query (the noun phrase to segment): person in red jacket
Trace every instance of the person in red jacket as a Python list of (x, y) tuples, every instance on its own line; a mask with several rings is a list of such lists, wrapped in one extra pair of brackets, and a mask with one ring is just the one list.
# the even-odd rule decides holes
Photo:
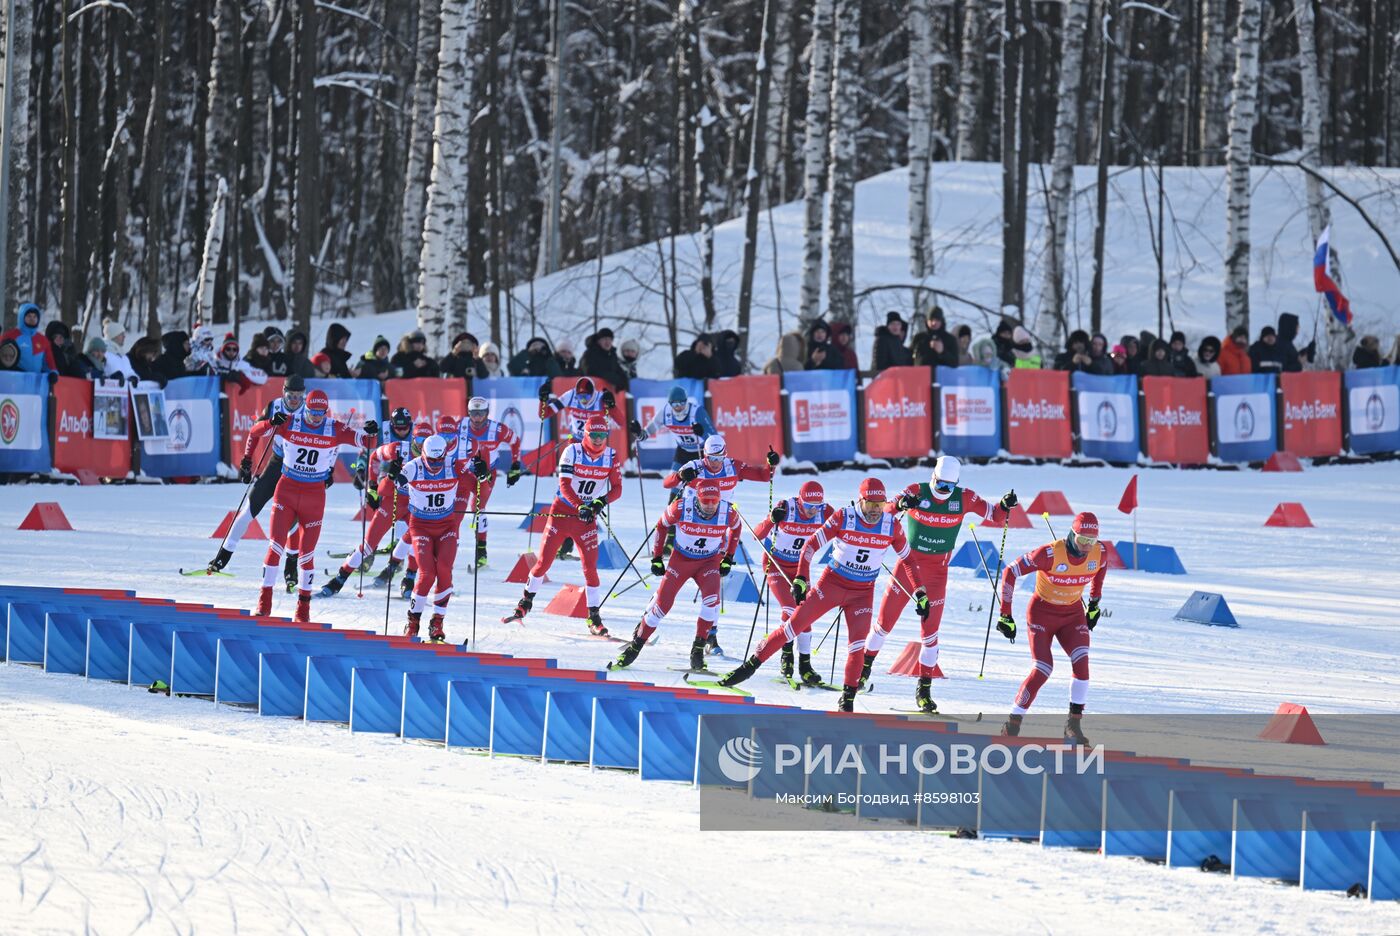
[(247, 437), (240, 469), (244, 483), (251, 481), (252, 453), (261, 439), (271, 433), (282, 440), (282, 472), (274, 490), (269, 535), (269, 549), (265, 559), (262, 585), (256, 611), (259, 616), (271, 614), (272, 592), (293, 525), (300, 525), (299, 584), (295, 621), (309, 622), (310, 591), (315, 569), (315, 552), (324, 514), (326, 481), (333, 469), (336, 456), (341, 445), (363, 449), (378, 433), (378, 422), (367, 419), (362, 430), (354, 430), (329, 417), (329, 400), (322, 390), (313, 390), (307, 395), (302, 408), (290, 416), (281, 410), (254, 424)]
[(1221, 347), (1218, 363), (1222, 375), (1251, 374), (1253, 369), (1249, 353), (1248, 328), (1242, 325), (1236, 327)]
[[(630, 665), (669, 612), (680, 589), (687, 582), (693, 580), (700, 592), (701, 604), (690, 654), (690, 670), (705, 671), (705, 646), (708, 633), (718, 619), (721, 581), (731, 571), (740, 536), (740, 516), (725, 498), (717, 481), (705, 481), (695, 487), (695, 497), (671, 502), (656, 523), (650, 573), (661, 581), (657, 591), (636, 628), (632, 638), (609, 669), (619, 669)], [(673, 529), (675, 534), (674, 547), (668, 564), (662, 559), (667, 535)]]
[[(770, 595), (779, 602), (781, 621), (788, 621), (798, 605), (790, 584), (800, 573), (799, 564), (803, 547), (830, 519), (835, 510), (825, 502), (824, 489), (818, 481), (810, 480), (802, 484), (797, 496), (780, 501), (752, 531), (764, 550), (762, 565)], [(780, 671), (785, 678), (791, 678), (795, 671), (803, 683), (816, 686), (823, 680), (810, 664), (811, 630), (796, 633), (795, 641), (782, 645)], [(797, 650), (796, 671), (794, 667), (793, 644)]]
[(506, 623), (521, 622), (532, 608), (534, 598), (556, 556), (560, 541), (568, 536), (579, 544), (585, 583), (589, 633), (598, 636), (609, 636), (601, 618), (597, 562), (599, 537), (595, 519), (609, 504), (621, 496), (621, 460), (608, 444), (610, 433), (609, 418), (597, 413), (586, 421), (583, 441), (568, 444), (561, 453), (558, 469), (558, 489), (548, 512), (549, 516), (538, 555), (516, 609), (502, 620)]
[[(1100, 525), (1092, 512), (1082, 512), (1075, 516), (1067, 537), (1029, 551), (1005, 567), (1000, 584), (1000, 616), (996, 629), (1014, 643), (1018, 629), (1011, 612), (1016, 578), (1027, 575), (1035, 575), (1035, 591), (1026, 608), (1026, 618), (1031, 632), (1030, 647), (1034, 665), (1020, 688), (1003, 734), (1018, 735), (1022, 719), (1054, 668), (1050, 641), (1057, 640), (1072, 662), (1073, 676), (1070, 688), (1069, 714), (1065, 729), (1065, 738), (1079, 744), (1088, 744), (1080, 726), (1088, 692), (1090, 633), (1100, 618), (1099, 603), (1106, 571), (1105, 550), (1098, 540)], [(1086, 586), (1090, 591), (1087, 604), (1081, 599)]]
[(0, 334), (0, 343), (13, 340), (20, 353), (14, 369), (34, 373), (49, 373), (51, 383), (57, 379), (57, 370), (50, 340), (38, 328), (41, 312), (40, 308), (33, 303), (24, 303), (19, 310), (19, 325)]

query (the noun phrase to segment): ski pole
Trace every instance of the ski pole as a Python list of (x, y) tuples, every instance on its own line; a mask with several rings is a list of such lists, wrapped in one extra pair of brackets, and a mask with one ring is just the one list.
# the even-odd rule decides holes
[[(479, 569), (475, 559), (475, 554), (473, 550), (472, 571), (472, 625), (470, 643), (466, 646), (475, 647), (476, 643), (476, 631), (478, 599), (478, 588), (477, 584)], [(473, 548), (475, 545), (475, 536), (477, 532), (480, 515), (481, 500), (481, 478), (479, 474), (476, 479), (475, 492), (473, 503), (475, 510), (472, 525), (473, 535)]]
[[(765, 604), (765, 589), (760, 587), (754, 573), (747, 550), (745, 550), (745, 558), (747, 573), (757, 592), (759, 604)], [(759, 607), (756, 603), (755, 611), (743, 659), (748, 659), (748, 653), (756, 627)]]
[(792, 581), (778, 564), (776, 559), (764, 544), (761, 538), (757, 536), (752, 526), (748, 523), (747, 519), (739, 509), (736, 503), (732, 506), (751, 535), (767, 557), (770, 559), (772, 567), (777, 570), (790, 587), (792, 586)]
[[(532, 486), (532, 495), (531, 502), (532, 506), (538, 502), (537, 497), (539, 478), (538, 470), (539, 454), (543, 447), (543, 442), (545, 426), (545, 420), (541, 418), (534, 463), (529, 467), (534, 478)], [(531, 551), (533, 528), (527, 532), (527, 552)]]
[[(626, 573), (627, 569), (625, 568), (619, 572), (617, 578), (609, 590), (609, 594), (600, 603), (599, 608), (610, 599), (618, 595), (615, 591), (622, 578)], [(647, 544), (650, 540), (651, 536), (651, 531), (648, 532), (637, 548), (632, 554), (629, 560), (629, 568), (631, 563)]]
[(398, 485), (394, 483), (391, 504), (392, 508), (391, 515), (391, 537), (389, 567), (390, 573), (386, 581), (386, 596), (384, 626), (384, 636), (388, 635), (390, 603), (393, 576), (392, 571), (393, 553), (397, 545), (397, 507)]
[(639, 491), (640, 491), (640, 502), (643, 515), (644, 527), (650, 526), (647, 514), (645, 499), (645, 487), (643, 479), (640, 451), (640, 439), (636, 439), (633, 444), (633, 449), (636, 460)]
[(631, 583), (614, 594), (609, 597), (620, 597), (640, 584), (644, 582), (640, 580)]
[[(610, 540), (618, 546), (619, 550), (625, 552), (625, 548), (612, 532), (609, 518), (610, 506), (602, 516), (604, 526)], [(646, 582), (644, 576), (636, 569), (632, 557), (628, 557), (628, 561), (627, 568), (632, 570), (645, 589), (649, 591), (650, 587)]]
[[(236, 518), (243, 508), (254, 486), (260, 479), (261, 475), (265, 468), (274, 447), (270, 440), (263, 453), (258, 466), (251, 479), (247, 484), (233, 515)], [(225, 530), (218, 549), (222, 550), (225, 546), (229, 530)], [(230, 531), (233, 523), (229, 523)]]
[(363, 591), (363, 580), (365, 565), (365, 561), (368, 557), (363, 554), (363, 549), (367, 544), (367, 515), (366, 511), (369, 481), (368, 480), (369, 456), (370, 449), (366, 449), (364, 455), (366, 466), (366, 478), (361, 487), (361, 502), (360, 513), (362, 524), (361, 546), (362, 552), (358, 575), (357, 598), (361, 600), (364, 596)]
[(1007, 523), (1003, 527), (1003, 531), (999, 548), (996, 574), (993, 580), (994, 595), (988, 609), (988, 618), (986, 635), (984, 639), (984, 650), (978, 676), (979, 680), (983, 678), (985, 669), (985, 662), (992, 620), (998, 601), (996, 590), (1003, 568), (1005, 542), (1009, 526), (1009, 517)]

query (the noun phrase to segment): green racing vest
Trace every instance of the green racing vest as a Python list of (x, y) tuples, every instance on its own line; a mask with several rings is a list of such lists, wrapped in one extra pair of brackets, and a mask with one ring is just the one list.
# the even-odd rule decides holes
[(956, 544), (964, 513), (964, 491), (959, 485), (946, 500), (941, 501), (934, 497), (931, 487), (927, 482), (918, 486), (915, 505), (906, 512), (905, 519), (906, 536), (911, 550), (929, 554), (951, 553)]

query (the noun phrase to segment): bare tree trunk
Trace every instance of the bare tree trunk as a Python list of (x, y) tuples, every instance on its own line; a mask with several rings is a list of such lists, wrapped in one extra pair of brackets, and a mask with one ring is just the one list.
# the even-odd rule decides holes
[(566, 43), (565, 20), (568, 0), (553, 0), (550, 63), (550, 112), (549, 172), (536, 273), (537, 277), (551, 273), (558, 269), (561, 263), (562, 189), (562, 161), (560, 157), (564, 117), (564, 48)]
[(1067, 330), (1063, 303), (1066, 241), (1070, 208), (1073, 199), (1075, 155), (1078, 136), (1079, 94), (1082, 76), (1084, 34), (1089, 5), (1088, 0), (1067, 0), (1062, 36), (1050, 197), (1048, 211), (1046, 265), (1035, 331), (1042, 346), (1057, 347)]
[(209, 220), (201, 263), (193, 295), (196, 319), (206, 323), (211, 321), (214, 307), (214, 284), (216, 273), (221, 261), (226, 224), (226, 211), (228, 188), (225, 180), (220, 178), (216, 180), (216, 193)]
[(145, 284), (147, 304), (146, 331), (148, 336), (158, 337), (162, 330), (160, 311), (160, 250), (162, 245), (163, 227), (165, 102), (166, 88), (166, 60), (169, 50), (169, 0), (157, 0), (155, 48), (150, 104), (145, 132), (142, 173), (147, 203), (145, 234)]
[(296, 34), (297, 52), (296, 70), (297, 94), (295, 115), (297, 138), (296, 175), (296, 233), (294, 246), (293, 299), (293, 321), (296, 327), (309, 334), (316, 289), (315, 261), (320, 239), (320, 127), (314, 80), (317, 66), (317, 23), (316, 0), (299, 0)]
[(718, 120), (705, 100), (704, 68), (700, 21), (700, 0), (682, 0), (681, 9), (686, 31), (687, 69), (691, 108), (690, 123), (694, 138), (693, 154), (694, 158), (695, 199), (698, 206), (701, 243), (701, 291), (706, 331), (713, 329), (717, 313), (714, 296), (714, 228), (717, 210), (717, 186), (711, 178), (712, 157), (710, 151), (713, 141), (710, 127)]
[[(440, 11), (442, 0), (420, 0), (419, 4), (413, 94), (401, 221), (401, 254), (403, 265), (403, 281), (410, 303), (415, 299), (419, 259), (422, 247), (423, 222), (430, 162), (433, 145), (433, 129), (440, 26)], [(397, 4), (405, 0), (389, 0)]]
[(909, 230), (910, 274), (918, 279), (928, 276), (933, 272), (928, 196), (931, 162), (932, 128), (934, 117), (933, 82), (934, 52), (930, 0), (909, 0), (909, 47), (908, 70), (909, 116), (908, 146), (909, 164)]
[(1114, 64), (1117, 47), (1114, 0), (1105, 0), (1102, 16), (1100, 34), (1103, 38), (1099, 77), (1096, 180), (1096, 214), (1093, 249), (1093, 272), (1091, 288), (1091, 328), (1096, 333), (1102, 329), (1103, 267), (1106, 237), (1106, 224), (1108, 189), (1108, 166), (1110, 159), (1110, 140), (1114, 132), (1111, 121), (1114, 110), (1112, 101)]
[(470, 154), (470, 124), (474, 72), (470, 46), (478, 11), (476, 0), (443, 4), (438, 59), (433, 158), (423, 227), (418, 292), (418, 326), (428, 336), (430, 349), (442, 349), (456, 290), (464, 292), (466, 271), (460, 260), (466, 249), (467, 160)]
[[(9, 164), (7, 168), (6, 215), (0, 222), (5, 225), (5, 256), (0, 259), (6, 274), (0, 304), (3, 308), (4, 328), (14, 326), (17, 306), (30, 298), (33, 276), (33, 254), (30, 229), (34, 209), (29, 200), (31, 168), (29, 152), (31, 137), (31, 107), (30, 76), (32, 53), (32, 30), (35, 10), (31, 0), (14, 0), (14, 20), (4, 24), (9, 54), (5, 72), (9, 77), (5, 88), (4, 145)], [(34, 301), (42, 302), (42, 297), (34, 296)]]
[(1200, 123), (1198, 135), (1200, 151), (1197, 164), (1204, 166), (1220, 165), (1222, 161), (1222, 150), (1225, 144), (1226, 117), (1225, 108), (1224, 67), (1226, 43), (1226, 0), (1202, 0), (1202, 22), (1200, 48)]
[(374, 233), (371, 251), (371, 290), (376, 312), (404, 307), (405, 292), (402, 224), (406, 177), (402, 172), (405, 152), (401, 142), (404, 128), (402, 105), (408, 104), (404, 87), (412, 82), (413, 69), (404, 66), (406, 57), (394, 40), (407, 30), (409, 4), (390, 1), (384, 8), (384, 35), (380, 36), (379, 69), (381, 76), (393, 76), (393, 84), (389, 87), (382, 81), (376, 85), (376, 104), (372, 117), (377, 126), (373, 162), (377, 178), (372, 181), (377, 192), (372, 209), (371, 229)]
[[(1320, 162), (1322, 116), (1314, 15), (1311, 0), (1294, 0), (1295, 19), (1299, 44), (1299, 64), (1302, 104), (1300, 161), (1315, 168)], [(1330, 213), (1327, 207), (1321, 182), (1313, 176), (1305, 174), (1308, 215), (1312, 239), (1315, 244), (1323, 229), (1330, 223)]]
[(1256, 120), (1261, 22), (1261, 0), (1241, 0), (1236, 41), (1236, 62), (1230, 97), (1227, 156), (1228, 175), (1224, 294), (1227, 332), (1239, 326), (1249, 327), (1250, 209), (1250, 167), (1252, 159), (1252, 134)]
[(799, 314), (803, 322), (820, 317), (822, 259), (823, 255), (824, 182), (828, 136), (828, 123), (831, 107), (831, 70), (835, 0), (815, 0), (807, 104), (805, 121), (804, 174), (805, 223), (803, 267)]
[(60, 7), (60, 42), (63, 125), (61, 216), (60, 314), (63, 322), (71, 327), (77, 323), (79, 282), (77, 241), (78, 213), (78, 130), (76, 108), (76, 79), (74, 73), (75, 26)]
[(759, 216), (761, 212), (766, 150), (765, 134), (769, 131), (768, 114), (771, 73), (768, 56), (773, 44), (772, 24), (775, 5), (783, 0), (766, 0), (755, 78), (754, 113), (751, 123), (750, 158), (746, 177), (746, 203), (745, 236), (737, 317), (737, 330), (740, 342), (738, 351), (742, 369), (748, 371), (748, 346), (753, 280), (756, 263), (756, 248)]
[(1002, 222), (1002, 283), (1001, 300), (1004, 314), (1010, 314), (1018, 320), (1022, 318), (1023, 288), (1021, 273), (1021, 245), (1024, 241), (1025, 208), (1021, 196), (1022, 186), (1021, 91), (1021, 62), (1024, 39), (1019, 0), (1004, 0), (1001, 39), (1001, 144), (1003, 217)]
[(985, 0), (967, 0), (964, 11), (956, 113), (957, 159), (961, 161), (977, 161), (985, 158), (985, 146), (979, 111), (981, 92), (981, 71), (984, 63), (983, 20), (991, 13)]
[[(214, 0), (214, 44), (210, 54), (204, 136), (206, 151), (205, 165), (207, 176), (203, 183), (210, 191), (233, 176), (234, 168), (236, 125), (233, 120), (233, 98), (237, 95), (236, 75), (230, 73), (230, 66), (237, 58), (237, 46), (240, 41), (241, 14), (234, 0)], [(213, 321), (228, 322), (229, 312), (226, 291), (228, 283), (229, 255), (235, 251), (215, 254), (216, 269), (212, 271), (209, 286), (212, 302), (210, 309)], [(222, 210), (227, 223), (228, 214), (226, 204)]]
[(791, 104), (789, 80), (794, 42), (793, 35), (793, 0), (767, 0), (771, 5), (773, 26), (769, 33), (768, 54), (769, 79), (766, 108), (767, 122), (764, 135), (765, 149), (763, 163), (767, 180), (767, 204), (777, 204), (785, 201), (787, 188), (787, 166), (790, 152), (788, 144), (787, 131), (790, 126), (789, 113)]
[(860, 124), (858, 96), (861, 4), (859, 0), (839, 0), (835, 24), (835, 57), (832, 87), (832, 112), (828, 185), (829, 201), (826, 232), (827, 268), (827, 309), (831, 319), (852, 323), (854, 317), (854, 268), (853, 220), (855, 204), (855, 138)]

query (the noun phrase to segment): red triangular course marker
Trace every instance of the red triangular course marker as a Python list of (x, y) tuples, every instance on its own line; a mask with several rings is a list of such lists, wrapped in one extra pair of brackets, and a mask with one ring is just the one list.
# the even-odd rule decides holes
[[(910, 640), (888, 671), (890, 674), (915, 677), (920, 676), (920, 665), (918, 659), (921, 648), (920, 642)], [(939, 665), (935, 665), (933, 678), (947, 679)]]
[(36, 502), (19, 526), (18, 530), (62, 530), (71, 531), (73, 528), (57, 502)]
[(1267, 459), (1262, 470), (1268, 472), (1295, 472), (1303, 470), (1301, 463), (1297, 456), (1285, 451), (1277, 451)]
[(1099, 540), (1100, 544), (1104, 547), (1106, 567), (1110, 569), (1127, 569), (1126, 565), (1117, 550), (1113, 543), (1107, 540)]
[(1064, 494), (1060, 491), (1054, 490), (1050, 491), (1043, 491), (1025, 508), (1029, 514), (1038, 515), (1045, 513), (1053, 515), (1066, 515), (1071, 516), (1075, 513), (1071, 508)]
[(1261, 739), (1286, 743), (1316, 745), (1326, 744), (1304, 705), (1286, 702), (1280, 704), (1275, 714), (1258, 737)]
[(578, 618), (586, 618), (588, 613), (584, 590), (575, 585), (564, 585), (551, 601), (545, 609), (547, 613)]
[[(1007, 526), (1018, 529), (1034, 527), (1025, 510), (1019, 504), (1011, 510), (1008, 519)], [(1003, 524), (995, 521), (986, 521), (983, 525), (987, 528), (1000, 529)]]
[[(530, 572), (538, 557), (532, 552), (527, 552), (521, 554), (504, 581), (508, 583), (525, 584), (528, 580)], [(546, 584), (550, 581), (547, 575), (542, 579)]]
[(1264, 526), (1277, 527), (1309, 528), (1314, 526), (1303, 505), (1296, 502), (1284, 502), (1277, 505), (1274, 511), (1265, 522)]
[(345, 463), (337, 457), (333, 470), (333, 481), (336, 483), (349, 483), (353, 481), (352, 475)]
[[(228, 534), (235, 516), (234, 512), (229, 511), (209, 538), (222, 539)], [(253, 540), (266, 540), (267, 536), (256, 518), (253, 518), (243, 538)]]
[(370, 508), (367, 503), (361, 505), (352, 518), (352, 522), (357, 522), (366, 521), (372, 518), (376, 512), (375, 508)]

